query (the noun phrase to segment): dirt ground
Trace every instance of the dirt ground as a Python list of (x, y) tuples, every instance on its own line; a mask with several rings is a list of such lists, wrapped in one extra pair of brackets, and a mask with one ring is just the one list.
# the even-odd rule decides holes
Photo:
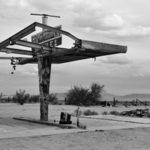
[[(74, 133), (52, 135), (40, 136), (42, 135), (31, 137), (26, 137), (10, 138), (0, 139), (0, 150), (57, 150), (150, 150), (150, 128), (146, 128), (140, 127), (142, 128), (135, 128), (111, 130), (107, 130), (93, 131), (86, 132)], [(11, 121), (11, 117), (19, 117), (21, 116), (35, 118), (39, 119), (39, 104), (26, 104), (22, 106), (14, 104), (0, 104), (0, 129), (3, 129), (5, 125), (7, 128), (5, 129), (11, 129), (11, 130), (15, 128), (15, 131), (20, 130), (24, 130), (28, 128), (31, 130), (36, 128), (36, 129), (45, 127), (40, 125), (39, 126), (35, 125), (36, 126), (26, 123), (20, 123), (15, 121)], [(73, 113), (76, 108), (75, 106), (54, 106), (50, 105), (49, 108), (49, 119), (58, 119), (61, 111), (65, 111)], [(97, 111), (100, 115), (104, 111), (110, 111), (115, 110), (120, 111), (124, 110), (135, 109), (136, 108), (115, 107), (117, 108), (107, 107), (108, 108), (100, 107), (82, 107), (81, 110), (91, 109)], [(101, 125), (106, 126), (108, 122), (103, 120), (99, 121), (96, 121), (96, 123)], [(110, 121), (109, 126), (116, 125)], [(1, 120), (4, 118), (7, 118), (5, 123)], [(120, 124), (119, 122), (116, 123)]]
[(117, 130), (98, 132), (94, 132), (78, 133), (48, 136), (32, 137), (21, 138), (3, 139), (0, 140), (0, 150), (149, 150), (150, 148), (150, 129), (148, 128), (142, 128), (138, 129), (133, 129)]

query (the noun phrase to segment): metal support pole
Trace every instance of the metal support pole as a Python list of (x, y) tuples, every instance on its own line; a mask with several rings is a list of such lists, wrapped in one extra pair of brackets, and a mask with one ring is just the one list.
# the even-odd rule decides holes
[(49, 18), (45, 15), (43, 15), (42, 18), (42, 23), (45, 25), (47, 25), (48, 19)]

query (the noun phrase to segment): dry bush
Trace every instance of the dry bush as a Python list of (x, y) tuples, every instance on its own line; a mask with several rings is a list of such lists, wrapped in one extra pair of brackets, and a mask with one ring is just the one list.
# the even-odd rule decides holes
[(99, 114), (95, 111), (91, 111), (89, 108), (88, 110), (86, 110), (82, 113), (86, 116), (95, 115), (97, 115)]

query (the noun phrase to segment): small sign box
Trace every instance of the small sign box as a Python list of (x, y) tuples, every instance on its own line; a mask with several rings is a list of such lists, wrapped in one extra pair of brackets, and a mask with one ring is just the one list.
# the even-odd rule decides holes
[[(52, 31), (46, 30), (43, 31), (38, 33), (32, 36), (31, 39), (33, 43), (37, 43), (41, 44), (45, 46), (52, 47), (58, 46), (62, 44), (62, 37), (60, 33)], [(61, 25), (54, 28), (61, 29)]]

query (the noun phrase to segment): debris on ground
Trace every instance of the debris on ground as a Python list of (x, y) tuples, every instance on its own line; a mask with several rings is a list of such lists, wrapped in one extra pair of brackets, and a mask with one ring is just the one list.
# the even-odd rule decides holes
[(149, 117), (150, 119), (150, 113), (149, 109), (134, 109), (136, 110), (132, 110), (120, 112), (115, 112), (117, 111), (113, 112), (115, 111), (110, 112), (110, 114), (115, 115), (127, 116), (136, 117)]

